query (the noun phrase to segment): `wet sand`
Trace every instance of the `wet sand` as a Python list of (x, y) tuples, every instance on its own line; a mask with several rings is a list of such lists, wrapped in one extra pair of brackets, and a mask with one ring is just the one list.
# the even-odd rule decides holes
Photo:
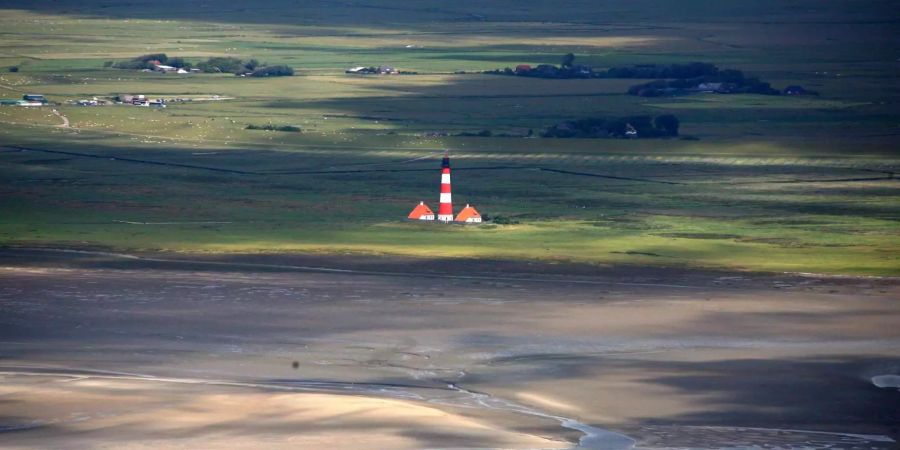
[(598, 267), (495, 262), (268, 255), (217, 257), (150, 255), (134, 258), (108, 254), (2, 249), (0, 261), (0, 446), (26, 448), (168, 447), (419, 448), (569, 448), (580, 443), (586, 448), (713, 448), (763, 446), (774, 448), (894, 448), (900, 435), (900, 390), (872, 382), (900, 374), (900, 282), (893, 280), (734, 273), (636, 267)]
[(420, 448), (424, 445), (479, 446), (485, 443), (502, 448), (565, 448), (566, 442), (501, 428), (490, 423), (430, 405), (426, 402), (385, 398), (377, 393), (349, 395), (296, 391), (261, 385), (232, 385), (208, 384), (201, 380), (130, 378), (115, 378), (94, 374), (54, 374), (6, 372), (0, 393), (6, 401), (16, 406), (19, 417), (40, 418), (39, 422), (23, 422), (16, 428), (7, 428), (4, 448), (75, 448), (79, 447), (142, 448), (170, 447), (195, 448)]

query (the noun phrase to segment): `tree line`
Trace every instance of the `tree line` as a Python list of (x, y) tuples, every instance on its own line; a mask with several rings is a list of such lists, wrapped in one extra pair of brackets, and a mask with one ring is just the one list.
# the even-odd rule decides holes
[[(538, 132), (537, 135), (543, 138), (628, 138), (642, 139), (649, 138), (671, 138), (679, 136), (680, 120), (670, 113), (653, 117), (645, 115), (621, 117), (594, 117), (571, 120), (558, 123)], [(429, 136), (487, 137), (522, 138), (534, 136), (534, 131), (530, 128), (527, 134), (496, 133), (486, 129), (475, 132), (462, 132), (454, 134), (444, 133), (430, 133)], [(681, 139), (697, 139), (692, 137), (686, 136)]]
[(676, 116), (669, 114), (653, 117), (644, 115), (624, 117), (596, 117), (565, 121), (550, 127), (540, 133), (541, 137), (552, 138), (665, 138), (678, 136), (680, 123)]
[(268, 65), (255, 59), (244, 60), (233, 57), (212, 57), (195, 65), (181, 57), (169, 57), (164, 53), (153, 53), (139, 56), (126, 61), (106, 61), (105, 67), (136, 70), (153, 69), (159, 64), (187, 70), (194, 68), (207, 73), (232, 73), (236, 75), (245, 75), (257, 77), (284, 76), (294, 75), (294, 70), (290, 66), (282, 65)]
[(564, 54), (560, 65), (542, 64), (534, 67), (524, 64), (518, 66), (514, 69), (509, 67), (485, 72), (491, 74), (557, 79), (597, 78), (604, 79), (656, 79), (653, 81), (632, 86), (627, 92), (632, 95), (647, 96), (676, 95), (700, 91), (723, 93), (749, 93), (767, 95), (779, 95), (781, 91), (772, 88), (770, 84), (755, 77), (747, 77), (742, 71), (733, 69), (721, 69), (714, 64), (703, 62), (693, 62), (681, 64), (647, 64), (612, 67), (605, 70), (596, 70), (590, 66), (575, 64), (575, 54)]

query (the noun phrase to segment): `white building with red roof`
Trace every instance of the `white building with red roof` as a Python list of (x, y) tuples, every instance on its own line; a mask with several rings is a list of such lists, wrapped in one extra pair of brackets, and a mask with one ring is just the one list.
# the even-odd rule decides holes
[(466, 204), (465, 208), (462, 209), (455, 219), (456, 222), (471, 223), (482, 223), (482, 218), (479, 212), (473, 207), (468, 204)]
[(435, 215), (433, 211), (421, 201), (411, 212), (408, 216), (408, 219), (413, 220), (424, 220), (431, 221), (435, 220)]

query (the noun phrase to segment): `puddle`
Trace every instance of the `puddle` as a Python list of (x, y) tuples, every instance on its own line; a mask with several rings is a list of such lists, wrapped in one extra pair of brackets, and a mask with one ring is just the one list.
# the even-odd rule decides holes
[(636, 441), (630, 437), (617, 433), (585, 424), (572, 419), (547, 413), (506, 400), (482, 393), (471, 391), (450, 383), (447, 387), (456, 392), (464, 394), (484, 408), (509, 411), (525, 415), (550, 419), (558, 421), (562, 427), (584, 433), (577, 445), (572, 449), (601, 450), (629, 450), (634, 448)]
[(878, 375), (871, 378), (872, 383), (876, 386), (880, 388), (894, 388), (900, 390), (900, 375), (886, 374), (884, 375)]

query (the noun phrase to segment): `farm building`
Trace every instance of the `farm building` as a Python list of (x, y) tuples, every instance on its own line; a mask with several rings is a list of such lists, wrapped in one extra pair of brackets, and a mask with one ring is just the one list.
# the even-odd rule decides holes
[(48, 100), (42, 95), (34, 94), (26, 94), (22, 96), (24, 101), (30, 103), (34, 103), (47, 104)]
[(629, 123), (626, 123), (626, 130), (625, 135), (630, 138), (637, 137), (638, 134), (636, 129)]
[(435, 219), (435, 215), (433, 211), (421, 201), (412, 211), (408, 216), (408, 219), (413, 220), (426, 220), (431, 221)]
[(456, 222), (471, 223), (481, 223), (482, 219), (480, 213), (473, 207), (468, 204), (460, 211), (455, 220)]
[(786, 87), (783, 91), (783, 95), (806, 95), (811, 93), (803, 87), (799, 85), (792, 85)]
[(178, 68), (172, 66), (160, 64), (155, 64), (153, 69), (159, 72), (166, 73), (178, 72)]
[(583, 65), (576, 65), (571, 68), (572, 72), (579, 76), (588, 77), (593, 74), (593, 70), (591, 67)]
[(697, 85), (696, 89), (698, 92), (713, 93), (718, 92), (722, 87), (723, 83), (713, 82), (704, 82)]
[(358, 67), (354, 67), (346, 70), (345, 73), (352, 74), (397, 74), (398, 72), (396, 68), (389, 66), (383, 65), (375, 67), (374, 66), (368, 67), (362, 66)]
[(523, 73), (528, 72), (532, 70), (531, 66), (527, 64), (520, 64), (515, 67), (515, 72), (518, 73)]
[(131, 94), (120, 94), (117, 96), (117, 100), (123, 103), (132, 104), (137, 104), (142, 102), (146, 99), (145, 95)]

